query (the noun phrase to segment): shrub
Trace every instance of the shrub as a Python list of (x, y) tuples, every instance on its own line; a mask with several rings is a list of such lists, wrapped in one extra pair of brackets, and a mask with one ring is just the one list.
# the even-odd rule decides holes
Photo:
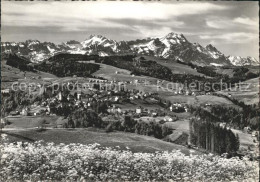
[(198, 155), (185, 155), (178, 150), (152, 153), (133, 153), (128, 150), (121, 150), (114, 148), (107, 148), (101, 147), (97, 144), (88, 145), (76, 144), (71, 144), (67, 145), (63, 144), (55, 145), (52, 143), (44, 143), (40, 142), (32, 143), (24, 143), (18, 142), (18, 145), (4, 143), (0, 148), (1, 151), (0, 156), (1, 163), (0, 168), (0, 181), (84, 181), (176, 181), (259, 181), (258, 173), (259, 167), (257, 161), (250, 161), (246, 158), (241, 159), (237, 158), (227, 158), (210, 154)]

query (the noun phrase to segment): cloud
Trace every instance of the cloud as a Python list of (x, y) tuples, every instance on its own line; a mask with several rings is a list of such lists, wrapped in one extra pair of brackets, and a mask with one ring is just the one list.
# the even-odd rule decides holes
[(71, 29), (80, 30), (87, 27), (118, 27), (127, 23), (113, 22), (102, 21), (105, 19), (117, 20), (126, 19), (152, 21), (155, 19), (163, 21), (158, 21), (159, 25), (163, 25), (171, 23), (177, 26), (183, 25), (184, 23), (173, 19), (176, 17), (187, 15), (202, 14), (213, 11), (220, 11), (228, 8), (227, 7), (211, 3), (203, 2), (204, 3), (184, 2), (171, 3), (151, 2), (107, 2), (102, 1), (94, 2), (25, 2), (21, 3), (17, 2), (10, 2), (2, 1), (2, 26), (34, 26), (43, 27), (47, 26), (62, 27), (61, 30), (69, 30)]
[(199, 36), (201, 39), (208, 40), (220, 43), (221, 40), (221, 43), (247, 43), (258, 38), (258, 34), (243, 32), (237, 32), (235, 33), (229, 33), (214, 35), (203, 35)]
[(212, 19), (207, 19), (206, 21), (206, 25), (211, 28), (222, 29), (229, 27), (230, 27), (230, 21), (224, 19), (214, 18), (210, 18)]
[(233, 22), (242, 24), (252, 26), (256, 26), (257, 28), (258, 24), (258, 21), (250, 19), (251, 18), (245, 17), (237, 17), (239, 18), (235, 18), (233, 21)]
[[(223, 18), (215, 17), (211, 17), (206, 19), (206, 25), (211, 28), (220, 29), (232, 29), (239, 28), (254, 29), (258, 30), (258, 21), (251, 19), (247, 17), (248, 18), (243, 17), (245, 18), (240, 17), (234, 18)], [(246, 25), (248, 26), (245, 26)]]
[(157, 27), (151, 28), (143, 26), (134, 26), (133, 29), (134, 30), (137, 32), (138, 32), (144, 37), (142, 38), (149, 37), (161, 37), (166, 35), (173, 31), (171, 28), (167, 27)]
[[(2, 1), (1, 18), (2, 34), (3, 40), (8, 41), (23, 41), (27, 39), (38, 39), (44, 41), (61, 42), (69, 39), (73, 39), (81, 41), (91, 34), (100, 34), (116, 40), (132, 40), (147, 37), (159, 37), (164, 36), (170, 32), (183, 33), (190, 42), (197, 42), (203, 45), (210, 43), (221, 45), (231, 54), (241, 53), (238, 46), (243, 47), (244, 55), (254, 55), (258, 54), (258, 37), (259, 27), (257, 26), (258, 20), (258, 6), (257, 2), (242, 2), (238, 3), (234, 2), (212, 2), (172, 1), (149, 1), (140, 2), (126, 1), (92, 1), (84, 2), (80, 1), (76, 2), (68, 1), (57, 2), (51, 1), (46, 2), (40, 1), (29, 1), (25, 2), (9, 1)], [(245, 43), (239, 45), (236, 43)]]

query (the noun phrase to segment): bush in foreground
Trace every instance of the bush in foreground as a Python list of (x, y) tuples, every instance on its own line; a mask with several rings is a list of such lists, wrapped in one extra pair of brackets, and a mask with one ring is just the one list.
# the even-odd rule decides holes
[(178, 150), (170, 152), (142, 153), (133, 153), (127, 150), (123, 151), (118, 148), (114, 149), (101, 147), (97, 144), (90, 145), (74, 144), (67, 145), (63, 144), (55, 145), (52, 143), (34, 142), (36, 143), (24, 143), (10, 144), (4, 143), (1, 147), (0, 181), (23, 181), (27, 180), (32, 181), (52, 180), (65, 181), (150, 181), (152, 180), (161, 181), (171, 180), (176, 181), (241, 181), (245, 180), (252, 181), (258, 181), (258, 166), (257, 162), (248, 161), (247, 159), (240, 160), (236, 158), (227, 159), (223, 157), (211, 155), (194, 155), (186, 156)]

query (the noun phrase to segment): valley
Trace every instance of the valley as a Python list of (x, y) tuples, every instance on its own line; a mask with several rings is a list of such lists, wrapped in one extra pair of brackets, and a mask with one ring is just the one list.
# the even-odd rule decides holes
[(260, 91), (259, 28), (259, 3), (252, 1), (154, 1), (139, 1), (1, 1), (1, 102), (0, 135), (0, 182), (146, 182), (259, 182), (259, 141)]
[[(206, 92), (197, 88), (191, 88), (181, 81), (188, 77), (191, 81), (199, 78), (201, 82), (208, 81), (214, 83), (215, 77), (210, 77), (194, 69), (192, 64), (184, 64), (168, 59), (149, 56), (127, 57), (139, 74), (134, 74), (131, 67), (124, 66), (124, 56), (107, 58), (64, 54), (49, 59), (33, 66), (34, 71), (23, 71), (7, 64), (6, 60), (2, 60), (2, 93), (8, 97), (11, 93), (10, 84), (14, 82), (18, 85), (25, 84), (24, 98), (20, 101), (27, 104), (22, 106), (13, 104), (15, 111), (11, 108), (7, 108), (8, 102), (3, 101), (4, 105), (1, 109), (5, 114), (3, 131), (10, 136), (10, 142), (17, 141), (34, 141), (42, 139), (47, 142), (65, 142), (63, 135), (68, 137), (68, 142), (87, 144), (102, 142), (101, 132), (105, 134), (105, 138), (109, 137), (108, 147), (118, 145), (122, 147), (128, 146), (133, 152), (146, 152), (158, 150), (159, 143), (160, 139), (156, 139), (155, 143), (148, 147), (145, 143), (146, 138), (130, 132), (124, 136), (140, 137), (138, 140), (126, 139), (122, 140), (117, 137), (122, 131), (117, 123), (124, 122), (129, 116), (134, 120), (130, 122), (153, 123), (157, 126), (168, 128), (168, 136), (164, 138), (164, 142), (169, 141), (164, 150), (183, 148), (185, 154), (189, 149), (185, 149), (189, 141), (189, 120), (195, 117), (189, 107), (209, 109), (213, 106), (232, 108), (239, 110), (243, 109), (240, 105), (236, 105), (229, 97), (242, 101), (246, 104), (252, 104), (256, 103), (258, 88), (258, 77), (244, 82), (250, 84), (250, 92), (243, 92), (223, 90), (215, 93), (211, 91)], [(61, 74), (51, 70), (53, 65), (59, 70), (63, 63), (70, 64), (66, 59), (83, 66), (90, 64), (98, 68), (87, 76), (78, 73), (72, 67), (68, 67), (69, 74), (65, 71)], [(254, 151), (256, 147), (250, 133), (240, 132), (246, 125), (233, 127), (240, 138), (240, 152), (248, 155), (247, 148)], [(79, 129), (86, 125), (93, 126), (90, 122), (83, 125), (76, 122), (84, 122), (73, 118), (76, 113), (80, 114), (84, 110), (92, 117), (102, 121), (98, 129)], [(146, 67), (149, 63), (161, 65), (163, 70), (168, 68), (176, 82), (170, 82), (171, 77), (167, 78), (161, 77), (158, 67), (157, 75), (144, 76)], [(220, 75), (229, 75), (230, 79), (235, 76), (234, 67), (227, 68), (211, 67)], [(69, 90), (69, 84), (76, 84), (76, 88)], [(253, 66), (249, 71), (258, 74)], [(99, 116), (91, 116), (91, 112), (99, 114)], [(39, 85), (32, 89), (29, 84)], [(81, 138), (83, 133), (90, 139)], [(61, 65), (54, 64), (63, 60)], [(142, 135), (153, 135), (144, 132)], [(226, 98), (221, 96), (216, 94), (224, 94)], [(144, 65), (137, 62), (144, 61)], [(118, 60), (121, 62), (108, 62)], [(176, 81), (175, 75), (179, 75)], [(72, 127), (75, 129), (63, 129)], [(99, 138), (95, 137), (95, 131)], [(255, 97), (255, 101), (250, 98)], [(95, 99), (90, 101), (91, 97)], [(44, 65), (48, 66), (47, 70)]]

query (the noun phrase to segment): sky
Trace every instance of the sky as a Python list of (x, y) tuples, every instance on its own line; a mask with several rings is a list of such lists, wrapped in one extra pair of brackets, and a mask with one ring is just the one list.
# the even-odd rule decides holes
[(86, 39), (91, 35), (102, 35), (108, 38), (116, 40), (131, 40), (140, 39), (148, 37), (161, 37), (166, 35), (171, 32), (181, 33), (191, 42), (195, 42), (205, 46), (210, 43), (226, 55), (247, 56), (252, 56), (259, 59), (259, 18), (258, 13), (259, 9), (258, 2), (232, 1), (228, 2), (220, 1), (208, 1), (204, 2), (184, 1), (143, 2), (123, 1), (106, 1), (86, 2), (82, 1), (76, 2), (69, 1), (63, 2), (52, 2), (54, 1), (40, 2), (33, 1), (23, 2), (1, 1), (1, 41), (13, 41), (17, 42), (32, 39), (57, 43), (65, 42), (69, 40), (75, 40), (82, 41)]

